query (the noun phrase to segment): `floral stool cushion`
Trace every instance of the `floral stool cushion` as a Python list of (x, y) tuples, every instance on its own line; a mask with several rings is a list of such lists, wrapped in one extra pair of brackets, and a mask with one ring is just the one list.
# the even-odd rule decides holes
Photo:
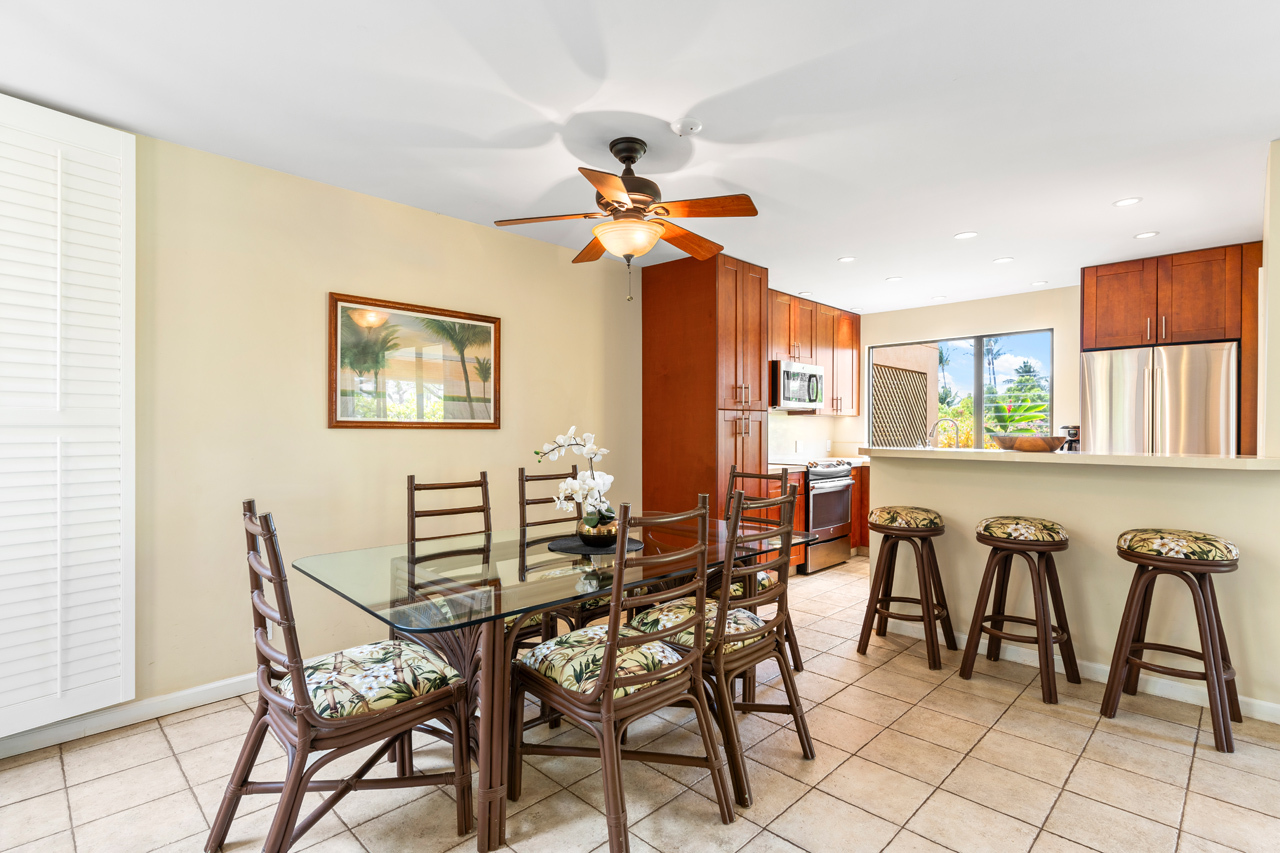
[[(402, 641), (389, 640), (349, 649), (304, 662), (303, 671), (307, 689), (318, 715), (327, 718), (346, 718), (387, 708), (461, 681), (461, 676), (432, 650)], [(295, 699), (291, 675), (282, 680), (277, 689), (285, 698)]]
[(1162, 557), (1212, 561), (1227, 561), (1239, 559), (1239, 551), (1236, 545), (1216, 535), (1186, 530), (1153, 528), (1128, 530), (1118, 538), (1117, 547), (1122, 550)]
[[(596, 625), (570, 632), (538, 645), (523, 656), (521, 662), (564, 687), (581, 693), (590, 693), (598, 683), (604, 659), (608, 629), (606, 625)], [(654, 641), (620, 649), (617, 656), (615, 677), (629, 676), (657, 670), (664, 666), (679, 663), (682, 656), (664, 643)], [(614, 688), (614, 698), (625, 696), (650, 684)], [(623, 626), (620, 630), (620, 636), (640, 636), (642, 632)]]
[(1023, 541), (1050, 542), (1064, 542), (1069, 538), (1064, 527), (1056, 522), (1040, 518), (1016, 516), (1000, 516), (983, 519), (976, 525), (976, 534), (993, 538)]
[[(771, 571), (759, 571), (756, 576), (756, 586), (757, 592), (761, 592), (774, 586), (778, 582), (776, 573)], [(730, 592), (733, 597), (742, 597), (745, 593), (745, 583), (741, 581), (732, 583)]]
[[(688, 619), (696, 613), (696, 598), (684, 598), (661, 605), (638, 614), (632, 622), (633, 627), (645, 632), (654, 632), (670, 627)], [(763, 635), (750, 638), (744, 642), (735, 642), (727, 638), (733, 635), (749, 632), (764, 626), (766, 620), (744, 609), (736, 608), (729, 611), (726, 622), (726, 642), (723, 647), (726, 652), (733, 651), (763, 639)], [(709, 600), (706, 605), (706, 634), (709, 642), (714, 629), (718, 610), (718, 603)], [(694, 629), (691, 625), (685, 631), (670, 638), (669, 641), (690, 648), (694, 641)]]
[(868, 519), (870, 524), (878, 526), (920, 529), (937, 528), (943, 527), (943, 520), (940, 514), (930, 509), (911, 506), (886, 506), (873, 509), (870, 513)]

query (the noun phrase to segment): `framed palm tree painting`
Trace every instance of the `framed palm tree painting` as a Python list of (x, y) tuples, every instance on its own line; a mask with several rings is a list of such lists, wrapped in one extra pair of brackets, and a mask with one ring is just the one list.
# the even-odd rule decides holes
[(340, 428), (500, 428), (500, 318), (330, 292), (329, 297), (329, 427)]

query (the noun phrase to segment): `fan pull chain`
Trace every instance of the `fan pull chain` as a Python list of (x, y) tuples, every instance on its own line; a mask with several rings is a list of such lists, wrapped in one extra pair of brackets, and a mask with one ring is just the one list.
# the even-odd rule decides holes
[(631, 259), (627, 257), (628, 281), (628, 289), (627, 302), (635, 301), (632, 295), (632, 272)]

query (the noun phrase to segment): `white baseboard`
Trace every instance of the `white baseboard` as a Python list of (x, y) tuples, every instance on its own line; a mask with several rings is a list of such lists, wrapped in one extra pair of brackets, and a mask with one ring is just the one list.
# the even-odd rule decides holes
[(0, 759), (163, 716), (247, 693), (256, 689), (256, 677), (252, 674), (247, 674), (168, 694), (117, 705), (13, 735), (0, 739)]
[[(1169, 679), (1143, 674), (1139, 681), (1139, 691), (1203, 707), (1208, 705), (1207, 691), (1202, 682)], [(1239, 697), (1242, 712), (1245, 716), (1272, 723), (1280, 723), (1280, 704), (1242, 696)], [(1004, 643), (1001, 649), (1001, 658), (1035, 667), (1039, 665), (1038, 653), (1032, 646)], [(1084, 661), (1077, 661), (1082, 678), (1103, 683), (1107, 681), (1110, 670), (1109, 664)], [(923, 639), (923, 626), (918, 623), (893, 622), (890, 632)], [(956, 633), (957, 645), (963, 650), (967, 640), (967, 634)], [(1064, 672), (1061, 658), (1055, 654), (1055, 669), (1060, 673)], [(986, 640), (980, 644), (979, 655), (985, 652)], [(1121, 708), (1125, 704), (1122, 697)]]

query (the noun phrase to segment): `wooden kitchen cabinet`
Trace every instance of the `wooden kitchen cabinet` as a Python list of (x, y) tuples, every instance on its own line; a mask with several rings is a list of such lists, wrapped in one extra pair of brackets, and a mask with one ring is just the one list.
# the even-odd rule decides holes
[(836, 340), (833, 360), (834, 376), (830, 384), (835, 396), (835, 414), (853, 416), (860, 414), (860, 315), (845, 311), (839, 311), (836, 318)]
[(690, 508), (699, 493), (708, 493), (713, 514), (721, 517), (730, 465), (749, 473), (764, 473), (767, 465), (767, 428), (770, 295), (766, 269), (723, 255), (703, 261), (687, 258), (644, 268), (642, 282), (642, 433), (643, 506), (646, 511), (676, 511)]
[(815, 313), (814, 363), (824, 369), (823, 404), (819, 414), (837, 414), (836, 367), (839, 360), (837, 353), (837, 330), (839, 310), (825, 305), (817, 305)]
[[(716, 518), (723, 518), (727, 510), (725, 500), (728, 491), (730, 467), (735, 466), (740, 472), (755, 473), (764, 473), (768, 467), (767, 460), (768, 450), (764, 412), (733, 410), (721, 410), (717, 444), (716, 491), (711, 497), (711, 507)], [(750, 481), (743, 491), (750, 497), (762, 497), (764, 489), (757, 481)]]
[(1242, 246), (1237, 245), (1164, 256), (1157, 259), (1157, 341), (1161, 343), (1178, 343), (1241, 338)]
[(717, 370), (720, 392), (720, 409), (745, 409), (762, 411), (768, 408), (769, 378), (767, 351), (768, 298), (767, 271), (761, 268), (720, 254), (717, 258)]
[(818, 363), (816, 354), (818, 310), (821, 306), (809, 300), (776, 291), (769, 291), (769, 356), (771, 360), (791, 361), (812, 364)]
[(1156, 320), (1157, 300), (1157, 259), (1149, 258), (1082, 269), (1082, 349), (1105, 349), (1155, 344), (1159, 326)]

